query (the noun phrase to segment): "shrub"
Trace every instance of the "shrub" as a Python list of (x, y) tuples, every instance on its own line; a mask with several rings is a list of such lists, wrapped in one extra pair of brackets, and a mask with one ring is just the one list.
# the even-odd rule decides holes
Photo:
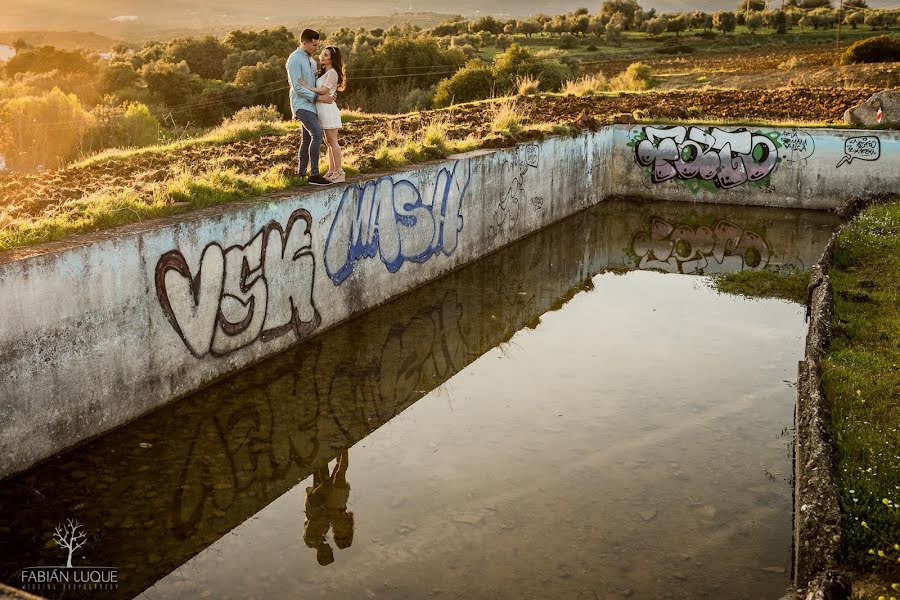
[(804, 59), (793, 56), (792, 57), (778, 65), (777, 68), (781, 70), (788, 70), (798, 68), (806, 65)]
[(222, 124), (227, 125), (240, 123), (279, 122), (284, 120), (279, 110), (274, 105), (262, 106), (258, 105), (243, 108), (224, 120)]
[(516, 81), (517, 93), (521, 96), (526, 96), (535, 94), (539, 92), (540, 82), (536, 79), (528, 76), (518, 77)]
[(50, 92), (37, 96), (31, 96), (12, 99), (0, 106), (0, 139), (2, 143), (2, 153), (6, 158), (9, 167), (15, 169), (34, 169), (40, 166), (54, 168), (62, 165), (82, 151), (82, 145), (85, 134), (93, 127), (95, 119), (82, 105), (74, 94), (66, 94), (55, 88)]
[(428, 89), (414, 88), (403, 99), (400, 104), (400, 112), (406, 113), (431, 108), (435, 88)]
[(610, 83), (610, 88), (615, 91), (641, 91), (653, 88), (658, 84), (653, 75), (652, 69), (649, 65), (638, 62), (632, 64), (622, 73), (613, 78)]
[(566, 83), (563, 89), (564, 94), (571, 94), (581, 97), (594, 95), (605, 91), (609, 89), (609, 85), (605, 76), (601, 73), (598, 73), (585, 76), (577, 80), (571, 80)]
[(577, 43), (577, 39), (573, 34), (567, 32), (560, 34), (558, 47), (562, 49), (571, 49), (575, 47)]
[(573, 76), (572, 66), (563, 63), (563, 53), (557, 50), (545, 51), (536, 54), (524, 47), (514, 44), (506, 51), (497, 55), (495, 59), (493, 72), (498, 90), (505, 92), (514, 90), (517, 78), (526, 76), (536, 79), (540, 82), (540, 89), (546, 91), (555, 91), (560, 89), (563, 83)]
[(494, 79), (491, 69), (479, 60), (471, 61), (463, 68), (456, 72), (453, 76), (442, 81), (437, 86), (433, 102), (435, 107), (445, 107), (454, 103), (467, 102), (490, 97), (494, 86)]
[(859, 41), (851, 45), (843, 54), (841, 60), (842, 64), (889, 62), (900, 61), (900, 40), (886, 35), (884, 35)]
[(522, 126), (517, 104), (514, 99), (507, 99), (496, 103), (492, 106), (491, 111), (492, 118), (491, 123), (491, 128), (494, 132), (507, 135), (514, 135), (521, 131)]

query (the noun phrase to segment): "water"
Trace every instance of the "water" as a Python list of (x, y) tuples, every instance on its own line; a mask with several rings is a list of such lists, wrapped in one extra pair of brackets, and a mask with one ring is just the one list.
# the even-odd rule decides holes
[[(803, 308), (792, 303), (717, 295), (704, 278), (631, 271), (636, 266), (702, 273), (750, 267), (806, 269), (815, 261), (837, 220), (819, 213), (682, 205), (608, 203), (578, 215), (493, 256), (0, 485), (0, 572), (4, 581), (21, 586), (21, 568), (62, 563), (66, 555), (51, 540), (56, 524), (77, 517), (89, 537), (74, 563), (118, 567), (119, 590), (74, 595), (130, 598), (424, 598), (777, 598), (789, 583), (791, 531), (790, 448), (796, 364), (802, 353)], [(46, 586), (32, 589), (51, 598), (64, 593)]]

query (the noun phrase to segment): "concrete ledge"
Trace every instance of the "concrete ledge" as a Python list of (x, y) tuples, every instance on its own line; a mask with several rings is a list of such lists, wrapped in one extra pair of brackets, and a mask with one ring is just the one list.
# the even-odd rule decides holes
[(848, 198), (870, 192), (895, 192), (900, 136), (895, 132), (716, 127), (611, 126), (573, 138), (553, 138), (504, 150), (480, 152), (322, 190), (289, 191), (261, 201), (251, 201), (0, 255), (0, 479), (114, 428), (424, 284), (611, 196), (624, 196), (694, 202), (838, 210)]
[[(807, 600), (845, 600), (851, 598), (852, 586), (848, 577), (839, 571), (841, 538), (841, 513), (835, 481), (834, 447), (830, 432), (830, 405), (825, 395), (821, 377), (821, 359), (830, 344), (834, 302), (833, 290), (828, 273), (833, 261), (837, 240), (847, 224), (832, 235), (820, 259), (813, 268), (808, 290), (807, 318), (809, 322), (804, 358), (799, 364), (798, 396), (795, 408), (794, 483), (794, 544), (793, 582), (797, 597)], [(858, 211), (866, 202), (854, 202), (851, 211)]]

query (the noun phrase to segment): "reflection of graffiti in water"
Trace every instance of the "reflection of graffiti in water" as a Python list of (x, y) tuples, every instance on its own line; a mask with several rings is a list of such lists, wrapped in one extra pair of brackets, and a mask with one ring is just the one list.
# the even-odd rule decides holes
[(249, 393), (258, 400), (227, 404), (231, 410), (219, 412), (196, 432), (175, 493), (174, 526), (179, 535), (186, 538), (204, 525), (204, 520), (225, 511), (244, 494), (265, 489), (265, 482), (282, 479), (292, 474), (301, 478), (326, 466), (330, 460), (385, 423), (468, 364), (473, 355), (459, 325), (464, 311), (455, 291), (447, 291), (439, 303), (426, 306), (391, 326), (381, 342), (371, 341), (355, 347), (360, 353), (348, 355), (340, 337), (326, 338), (336, 345), (312, 346), (302, 352), (295, 371), (276, 370), (265, 385), (256, 385)]
[(711, 190), (716, 188), (729, 189), (746, 183), (763, 181), (773, 172), (779, 160), (775, 138), (759, 132), (752, 133), (744, 128), (729, 132), (715, 127), (708, 128), (678, 126), (665, 128), (643, 127), (633, 137), (629, 145), (634, 148), (636, 161), (641, 167), (650, 167), (650, 176), (653, 184), (675, 179), (688, 183), (692, 193), (704, 188)]
[(767, 244), (761, 236), (727, 221), (718, 221), (711, 227), (701, 226), (673, 225), (657, 217), (652, 217), (649, 232), (639, 231), (632, 237), (632, 250), (639, 259), (638, 268), (683, 273), (721, 273), (764, 268), (769, 262), (770, 252)]

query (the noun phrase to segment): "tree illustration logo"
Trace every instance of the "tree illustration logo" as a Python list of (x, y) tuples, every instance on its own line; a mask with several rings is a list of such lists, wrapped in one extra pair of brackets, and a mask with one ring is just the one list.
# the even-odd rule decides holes
[(59, 547), (68, 552), (66, 567), (71, 569), (73, 566), (72, 561), (74, 552), (85, 544), (87, 540), (86, 534), (82, 529), (83, 525), (76, 520), (71, 519), (67, 519), (64, 524), (57, 525), (53, 538)]
[(75, 519), (68, 518), (55, 527), (52, 538), (58, 548), (66, 553), (66, 563), (62, 565), (32, 566), (21, 570), (21, 581), (17, 582), (24, 591), (47, 592), (89, 591), (114, 591), (118, 589), (119, 568), (111, 566), (83, 565), (72, 565), (76, 552), (87, 544), (89, 537), (83, 524)]

